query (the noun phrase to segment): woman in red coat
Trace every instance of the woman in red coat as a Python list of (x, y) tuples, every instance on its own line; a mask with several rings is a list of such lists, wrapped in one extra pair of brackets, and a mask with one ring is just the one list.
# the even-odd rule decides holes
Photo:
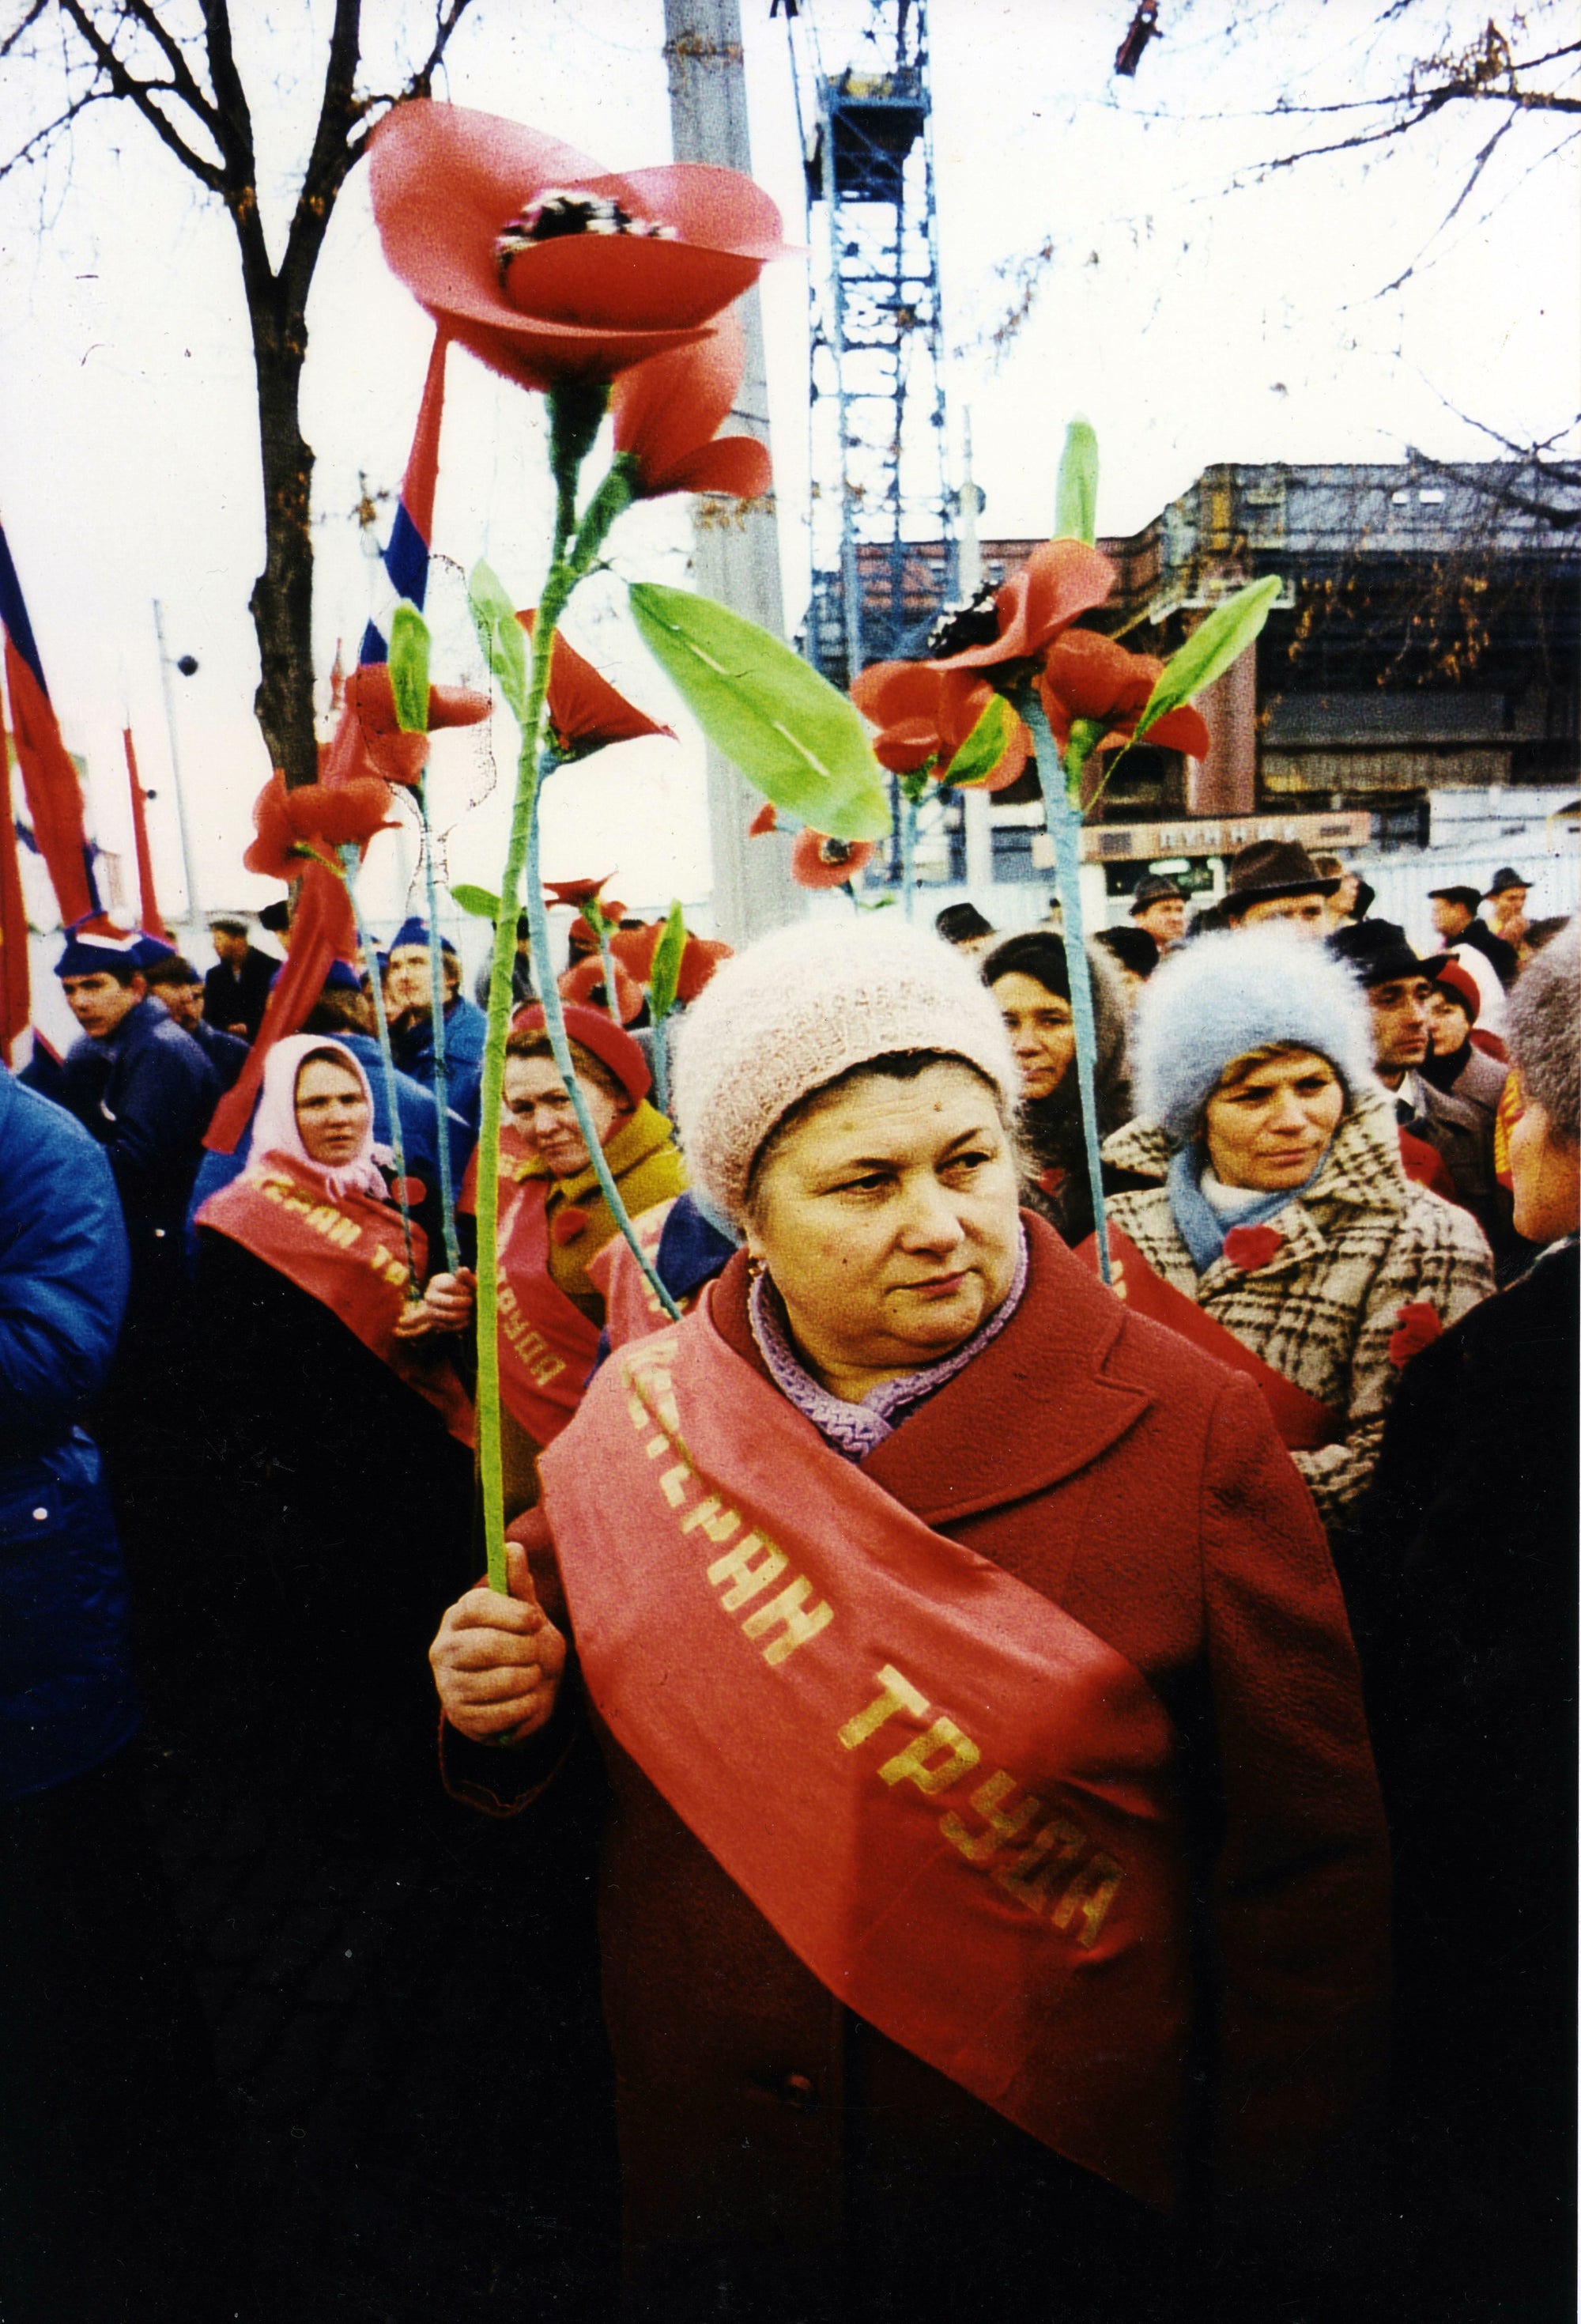
[(602, 1947), (625, 2181), (628, 2314), (643, 2317), (976, 2319), (1005, 2310), (1130, 2320), (1171, 2312), (1181, 2228), (1196, 2236), (1209, 2182), (1236, 2216), (1290, 2227), (1289, 2198), (1329, 2169), (1374, 2069), (1386, 1941), (1384, 1842), (1349, 1636), (1320, 1528), (1254, 1388), (1120, 1306), (1017, 1201), (1007, 1122), (1017, 1080), (993, 1001), (943, 945), (909, 930), (786, 930), (723, 968), (685, 1027), (676, 1091), (689, 1167), (711, 1204), (743, 1225), (747, 1246), (684, 1323), (619, 1351), (544, 1463), (545, 1504), (516, 1528), (510, 1599), (473, 1591), (451, 1609), (434, 1647), (452, 1786), (506, 1812), (547, 1780), (584, 1705), (600, 1737), (614, 1800), (604, 1855)]

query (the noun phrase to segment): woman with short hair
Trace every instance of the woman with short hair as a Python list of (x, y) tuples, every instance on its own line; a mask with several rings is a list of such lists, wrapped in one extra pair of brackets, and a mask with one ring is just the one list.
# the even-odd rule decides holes
[(627, 2317), (975, 2319), (1022, 2309), (1039, 2285), (1069, 2324), (1164, 2315), (1174, 2294), (1171, 2210), (1195, 2234), (1204, 2173), (1267, 2221), (1341, 2139), (1375, 2062), (1385, 1881), (1380, 1821), (1350, 1642), (1321, 1531), (1254, 1389), (1123, 1308), (1018, 1201), (1009, 1128), (1020, 1084), (997, 1008), (965, 962), (920, 931), (844, 926), (783, 930), (723, 966), (685, 1022), (676, 1072), (677, 1113), (694, 1183), (746, 1241), (683, 1323), (616, 1351), (543, 1464), (544, 1503), (511, 1531), (510, 1598), (479, 1589), (451, 1608), (433, 1647), (451, 1788), (499, 1814), (527, 1804), (591, 1718), (614, 1794), (603, 1858), (602, 1959), (625, 2182)]
[[(1003, 1015), (1020, 1076), (1019, 1130), (1026, 1157), (1021, 1199), (1048, 1220), (1069, 1246), (1077, 1246), (1093, 1231), (1093, 1215), (1075, 1053), (1075, 1028), (1064, 939), (1041, 928), (1011, 937), (997, 945), (983, 965), (982, 975)], [(1119, 1128), (1130, 1115), (1130, 1091), (1126, 1061), (1126, 1009), (1117, 970), (1095, 951), (1089, 953), (1097, 1039), (1096, 1082), (1099, 1135)]]
[(1109, 1204), (1110, 1224), (1135, 1248), (1125, 1278), (1127, 1296), (1256, 1377), (1327, 1526), (1339, 1526), (1367, 1483), (1401, 1364), (1494, 1287), (1487, 1243), (1469, 1215), (1404, 1178), (1392, 1104), (1373, 1076), (1371, 1028), (1365, 1000), (1344, 967), (1317, 948), (1270, 929), (1206, 937), (1165, 964), (1146, 988), (1136, 1019), (1138, 1117), (1105, 1143), (1104, 1161), (1134, 1183)]

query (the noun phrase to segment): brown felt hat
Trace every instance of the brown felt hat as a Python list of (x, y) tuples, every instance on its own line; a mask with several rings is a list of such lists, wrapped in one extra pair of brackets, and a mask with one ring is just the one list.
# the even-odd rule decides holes
[(1329, 896), (1342, 884), (1339, 878), (1324, 878), (1300, 843), (1268, 841), (1252, 843), (1239, 851), (1230, 862), (1223, 907), (1232, 916), (1236, 906), (1310, 893)]

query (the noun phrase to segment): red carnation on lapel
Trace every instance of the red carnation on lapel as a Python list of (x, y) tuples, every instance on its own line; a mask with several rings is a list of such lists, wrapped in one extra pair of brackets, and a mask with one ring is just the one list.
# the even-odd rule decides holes
[(557, 1212), (550, 1225), (551, 1237), (556, 1245), (563, 1247), (577, 1238), (589, 1224), (588, 1213), (575, 1205), (567, 1205)]
[(1397, 1314), (1397, 1326), (1388, 1343), (1388, 1359), (1397, 1368), (1402, 1368), (1415, 1356), (1442, 1335), (1444, 1326), (1438, 1311), (1428, 1302), (1411, 1302), (1402, 1305)]
[(1254, 1273), (1265, 1267), (1283, 1246), (1284, 1236), (1270, 1225), (1234, 1226), (1226, 1235), (1223, 1248), (1225, 1259), (1241, 1273)]

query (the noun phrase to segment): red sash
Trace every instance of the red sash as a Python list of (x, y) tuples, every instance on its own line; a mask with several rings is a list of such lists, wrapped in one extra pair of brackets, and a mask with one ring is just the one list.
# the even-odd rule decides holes
[[(622, 1235), (619, 1233), (590, 1261), (586, 1272), (605, 1300), (605, 1332), (611, 1350), (665, 1328), (670, 1320)], [(656, 1266), (663, 1229), (678, 1197), (673, 1197), (637, 1215), (631, 1224), (648, 1263)]]
[[(1128, 1310), (1165, 1326), (1223, 1364), (1249, 1377), (1260, 1389), (1282, 1441), (1289, 1451), (1316, 1451), (1340, 1440), (1345, 1433), (1344, 1415), (1302, 1389), (1264, 1362), (1228, 1330), (1163, 1277), (1111, 1221), (1108, 1230), (1112, 1256), (1123, 1263), (1125, 1301)], [(1098, 1270), (1096, 1236), (1089, 1238), (1075, 1253), (1096, 1274)]]
[(1140, 1673), (1050, 1600), (926, 1525), (827, 1446), (813, 1426), (720, 1339), (707, 1298), (686, 1322), (627, 1348), (602, 1367), (571, 1431), (543, 1462), (545, 1493), (582, 1665), (598, 1712), (684, 1821), (791, 1948), (841, 2002), (1056, 2151), (1163, 2209), (1174, 2199), (1190, 1988), (1184, 1884), (1172, 1799), (1173, 1729)]
[[(207, 1199), (196, 1222), (236, 1241), (331, 1311), (360, 1342), (439, 1412), (450, 1434), (470, 1448), (473, 1442), (473, 1409), (448, 1358), (427, 1342), (410, 1343), (396, 1339), (392, 1331), (406, 1304), (408, 1276), (398, 1209), (354, 1192), (330, 1201), (317, 1178), (290, 1157), (276, 1152), (253, 1158), (245, 1173)], [(411, 1228), (414, 1260), (420, 1273), (426, 1266), (427, 1240), (415, 1222)]]
[(552, 1443), (576, 1412), (598, 1355), (601, 1331), (552, 1281), (546, 1207), (551, 1182), (537, 1176), (501, 1189), (501, 1221), (498, 1260), (501, 1394), (505, 1406), (533, 1443), (540, 1448)]

